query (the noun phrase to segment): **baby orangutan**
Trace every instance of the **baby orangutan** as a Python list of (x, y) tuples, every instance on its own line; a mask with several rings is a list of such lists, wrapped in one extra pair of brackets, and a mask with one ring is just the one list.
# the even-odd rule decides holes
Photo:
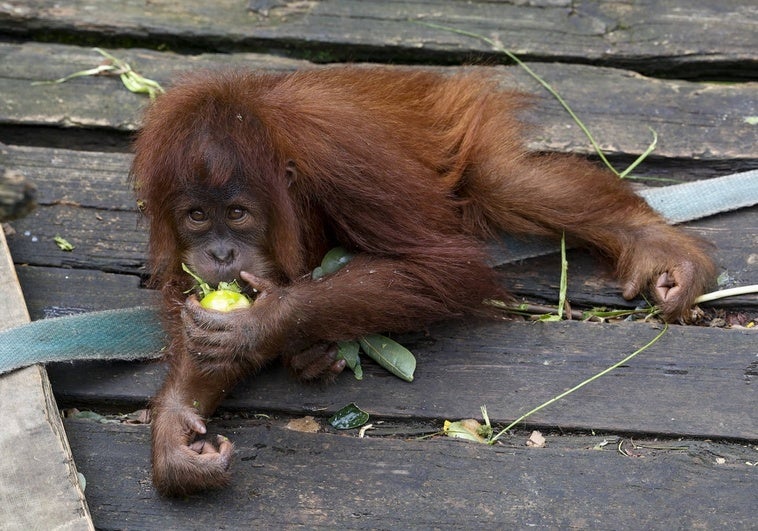
[[(378, 332), (408, 331), (438, 320), (489, 313), (482, 300), (507, 296), (496, 273), (487, 264), (486, 241), (500, 230), (520, 235), (566, 235), (573, 241), (593, 248), (612, 261), (625, 298), (648, 291), (669, 321), (682, 317), (716, 274), (714, 265), (698, 240), (668, 225), (618, 177), (576, 156), (532, 153), (525, 149), (518, 114), (528, 103), (524, 95), (499, 89), (494, 81), (480, 74), (445, 76), (421, 70), (345, 67), (282, 73), (229, 72), (188, 76), (150, 106), (138, 138), (132, 172), (136, 192), (150, 222), (150, 265), (153, 282), (162, 289), (171, 344), (168, 350), (169, 375), (152, 403), (153, 476), (156, 487), (164, 495), (181, 495), (226, 484), (233, 445), (227, 440), (205, 441), (205, 419), (240, 379), (280, 356), (303, 379), (332, 378), (344, 368), (344, 361), (335, 361), (335, 342)], [(182, 262), (210, 284), (238, 279), (257, 300), (248, 308), (225, 313), (203, 309), (187, 292), (194, 280), (181, 269)], [(308, 275), (329, 249), (339, 244), (356, 254), (348, 266), (317, 281)]]

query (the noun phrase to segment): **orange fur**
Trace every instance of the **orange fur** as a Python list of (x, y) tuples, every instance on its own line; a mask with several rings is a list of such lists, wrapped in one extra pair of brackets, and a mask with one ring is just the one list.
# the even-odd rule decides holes
[[(149, 108), (136, 147), (133, 174), (137, 196), (145, 203), (150, 225), (151, 273), (156, 284), (163, 287), (172, 342), (170, 376), (153, 404), (153, 461), (156, 484), (163, 493), (180, 494), (225, 484), (232, 446), (206, 447), (194, 440), (205, 431), (200, 417), (210, 414), (235, 381), (283, 353), (305, 377), (329, 372), (334, 366), (318, 357), (329, 352), (329, 342), (358, 337), (367, 333), (408, 330), (436, 320), (486, 312), (482, 299), (505, 296), (499, 277), (486, 263), (485, 241), (499, 230), (518, 234), (567, 235), (575, 241), (597, 249), (614, 263), (626, 298), (651, 289), (667, 320), (681, 318), (714, 276), (714, 266), (700, 242), (670, 226), (613, 174), (574, 156), (529, 153), (524, 146), (518, 112), (528, 104), (528, 96), (499, 89), (491, 79), (478, 74), (445, 77), (431, 72), (401, 69), (347, 67), (272, 74), (233, 72), (200, 74), (183, 79)], [(252, 273), (263, 294), (250, 310), (231, 317), (212, 317), (183, 299), (190, 282), (179, 266), (189, 250), (201, 244), (181, 232), (181, 209), (202, 202), (205, 189), (222, 198), (234, 192), (256, 217), (256, 229), (234, 236), (224, 268)], [(358, 255), (346, 268), (318, 282), (307, 276), (329, 247), (343, 245)]]

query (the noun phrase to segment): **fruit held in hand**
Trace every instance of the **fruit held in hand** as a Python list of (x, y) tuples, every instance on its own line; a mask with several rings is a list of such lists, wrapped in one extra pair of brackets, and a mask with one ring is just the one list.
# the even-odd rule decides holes
[(199, 303), (203, 308), (216, 311), (225, 312), (246, 308), (251, 306), (252, 302), (242, 291), (236, 280), (231, 282), (220, 282), (217, 289), (215, 290), (201, 278), (193, 272), (184, 264), (182, 264), (182, 269), (196, 280), (198, 289), (202, 297)]
[(209, 293), (200, 300), (200, 304), (203, 308), (223, 312), (246, 308), (252, 305), (247, 296), (240, 292), (228, 289), (218, 289)]

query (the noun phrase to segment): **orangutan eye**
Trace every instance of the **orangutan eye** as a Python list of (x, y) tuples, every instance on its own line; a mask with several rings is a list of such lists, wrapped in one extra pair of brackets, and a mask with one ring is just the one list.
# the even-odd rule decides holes
[(195, 222), (203, 222), (207, 220), (207, 214), (202, 210), (198, 209), (194, 209), (190, 211), (188, 215), (191, 220)]
[(229, 208), (227, 212), (227, 218), (232, 221), (239, 221), (245, 218), (248, 212), (242, 207), (235, 206)]

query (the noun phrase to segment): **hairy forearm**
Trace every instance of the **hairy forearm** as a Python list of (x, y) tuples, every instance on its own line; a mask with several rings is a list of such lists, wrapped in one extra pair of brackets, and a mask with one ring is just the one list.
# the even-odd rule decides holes
[[(476, 311), (484, 298), (494, 296), (492, 279), (494, 275), (485, 265), (480, 265), (481, 289), (465, 289), (459, 275), (476, 275), (471, 271), (472, 263), (452, 263), (400, 260), (359, 255), (339, 271), (320, 280), (302, 279), (288, 288), (285, 296), (291, 312), (290, 326), (294, 334), (309, 341), (325, 340), (330, 341), (352, 339), (368, 333), (405, 331), (423, 326), (431, 322)], [(469, 288), (473, 283), (467, 282)]]

